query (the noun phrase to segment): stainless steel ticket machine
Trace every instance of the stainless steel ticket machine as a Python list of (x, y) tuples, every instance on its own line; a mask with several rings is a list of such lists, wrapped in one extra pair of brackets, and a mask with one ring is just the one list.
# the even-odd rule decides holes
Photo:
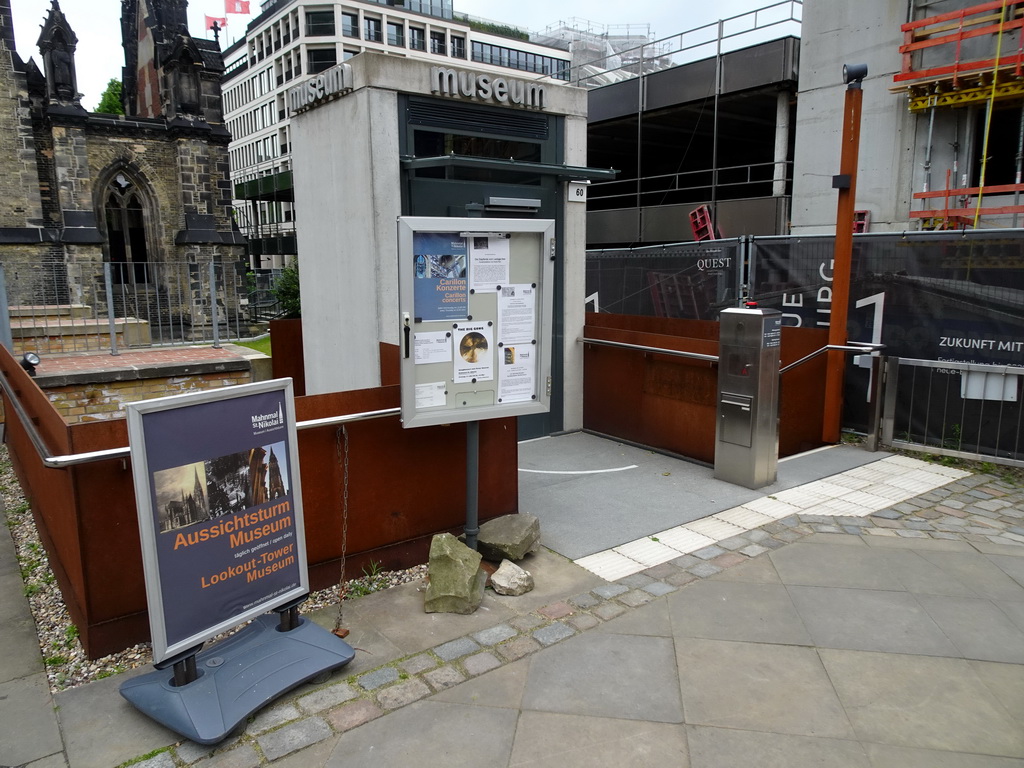
[(716, 440), (714, 478), (753, 489), (774, 483), (777, 475), (778, 449), (778, 406), (780, 353), (782, 314), (774, 309), (731, 308), (721, 311)]

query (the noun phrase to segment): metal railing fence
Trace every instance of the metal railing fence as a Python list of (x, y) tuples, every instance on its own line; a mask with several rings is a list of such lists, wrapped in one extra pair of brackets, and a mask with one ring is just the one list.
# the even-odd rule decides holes
[(3, 268), (3, 304), (7, 309), (6, 325), (0, 333), (11, 341), (12, 351), (49, 353), (110, 351), (116, 355), (120, 349), (213, 342), (250, 338), (266, 330), (260, 323), (276, 313), (277, 300), (272, 291), (276, 275), (247, 273), (242, 263), (198, 263), (80, 264), (44, 263), (29, 265), (7, 265)]
[(1024, 467), (1024, 438), (1021, 431), (1024, 420), (1021, 398), (1024, 368), (914, 359), (890, 358), (888, 362), (882, 423), (882, 442), (887, 445), (923, 451), (929, 453)]
[(661, 70), (728, 52), (760, 42), (789, 35), (800, 37), (803, 4), (801, 0), (784, 0), (767, 6), (704, 25), (630, 49), (587, 61), (573, 67), (570, 81), (577, 85), (589, 88), (632, 79)]

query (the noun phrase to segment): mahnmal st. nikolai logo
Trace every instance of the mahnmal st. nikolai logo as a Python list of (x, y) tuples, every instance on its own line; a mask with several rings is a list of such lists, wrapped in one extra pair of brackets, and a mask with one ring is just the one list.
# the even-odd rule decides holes
[(265, 430), (269, 428), (278, 427), (284, 425), (284, 419), (283, 404), (279, 402), (278, 411), (265, 414), (256, 414), (251, 417), (252, 423), (253, 430)]

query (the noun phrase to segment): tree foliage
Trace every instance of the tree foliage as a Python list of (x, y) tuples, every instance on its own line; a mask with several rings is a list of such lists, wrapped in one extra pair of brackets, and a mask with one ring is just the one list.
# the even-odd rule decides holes
[(293, 260), (290, 264), (283, 268), (273, 287), (274, 294), (278, 300), (283, 316), (289, 318), (296, 318), (301, 317), (301, 303), (299, 277), (299, 270), (297, 260)]
[(121, 100), (122, 92), (122, 82), (112, 77), (108, 82), (108, 84), (95, 111), (98, 113), (111, 114), (124, 114), (124, 108)]

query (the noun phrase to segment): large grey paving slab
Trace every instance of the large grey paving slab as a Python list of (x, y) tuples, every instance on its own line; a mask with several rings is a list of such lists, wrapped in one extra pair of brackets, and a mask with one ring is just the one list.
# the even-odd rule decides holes
[(991, 556), (978, 553), (958, 553), (921, 551), (920, 555), (928, 560), (972, 590), (977, 596), (993, 599), (1020, 600), (1024, 599), (1024, 588), (1008, 575), (1002, 569), (989, 559)]
[(580, 716), (556, 713), (527, 711), (522, 713), (518, 725), (510, 765), (534, 768), (642, 768), (685, 768), (689, 766), (684, 725)]
[[(16, 550), (13, 539), (8, 529), (4, 525), (3, 532), (0, 532), (0, 576), (4, 576), (14, 574), (20, 576), (20, 567), (17, 558)], [(0, 500), (0, 510), (2, 510), (3, 504)]]
[(508, 764), (518, 717), (517, 710), (492, 707), (471, 706), (432, 700), (417, 702), (345, 733), (326, 764), (330, 768), (349, 768), (353, 766), (402, 766), (413, 765), (417, 768), (479, 768), (483, 766), (504, 766)]
[[(977, 593), (950, 572), (939, 567), (916, 551), (909, 549), (890, 549), (879, 553), (887, 569), (896, 577), (906, 590), (912, 593), (938, 595), (975, 597)], [(891, 538), (889, 537), (868, 537), (872, 538)]]
[(1024, 602), (1020, 601), (998, 601), (992, 601), (1000, 607), (1003, 612), (1013, 621), (1018, 628), (1024, 630)]
[[(345, 607), (342, 626), (350, 632), (345, 641), (356, 651), (352, 661), (333, 674), (345, 677), (360, 674), (407, 655), (407, 651), (397, 645), (369, 621), (362, 618), (356, 610)], [(337, 608), (329, 608), (308, 613), (304, 615), (326, 629), (332, 630), (337, 620)]]
[(895, 574), (887, 568), (885, 554), (869, 547), (855, 547), (825, 544), (809, 544), (798, 542), (774, 551), (768, 555), (783, 582), (788, 585), (847, 587), (882, 590), (903, 590), (903, 585)]
[(665, 599), (670, 608), (673, 627), (676, 637), (690, 637), (770, 643), (811, 645), (811, 637), (792, 602), (786, 587), (780, 584), (765, 584), (708, 580), (692, 584)]
[(734, 768), (738, 766), (756, 766), (760, 768), (795, 768), (799, 766), (814, 766), (818, 768), (873, 768), (863, 746), (857, 741), (699, 726), (687, 726), (691, 768)]
[(22, 593), (23, 583), (19, 574), (0, 575), (0, 630), (3, 641), (0, 656), (0, 683), (18, 679), (30, 675), (43, 673), (44, 669), (35, 623), (27, 602)]
[(0, 683), (0, 727), (4, 736), (0, 741), (0, 766), (19, 766), (61, 752), (63, 745), (45, 673), (38, 673), (17, 679)]
[(1016, 723), (1024, 723), (1024, 666), (980, 661), (969, 661), (972, 670), (978, 678), (995, 697)]
[(642, 606), (610, 620), (596, 627), (594, 631), (606, 633), (644, 635), (666, 637), (672, 637), (673, 630), (668, 603), (664, 600), (658, 600)]
[[(496, 600), (493, 592), (487, 591), (478, 610), (470, 615), (447, 613), (425, 613), (424, 608), (424, 594), (417, 583), (409, 583), (353, 600), (345, 609), (346, 626), (375, 631), (400, 651), (400, 656), (415, 653), (504, 622), (516, 615), (515, 611)], [(375, 666), (388, 660), (384, 659), (370, 665)]]
[(959, 657), (959, 651), (912, 595), (902, 592), (824, 587), (789, 586), (790, 596), (817, 647)]
[(752, 558), (745, 562), (724, 570), (710, 577), (713, 581), (731, 581), (770, 584), (781, 584), (781, 580), (770, 558), (766, 556)]
[(867, 743), (865, 748), (871, 760), (872, 768), (1022, 768), (1024, 761), (1018, 759), (956, 752), (949, 752)]
[(170, 731), (136, 710), (118, 692), (119, 685), (129, 678), (151, 671), (153, 668), (143, 668), (58, 693), (54, 697), (67, 752), (69, 768), (108, 768), (181, 740), (180, 736)]
[(700, 639), (676, 639), (678, 667), (687, 724), (756, 731), (846, 739), (855, 735), (814, 648)]
[(1021, 556), (999, 555), (988, 554), (988, 559), (1024, 588), (1024, 547), (1021, 547)]
[(504, 666), (435, 694), (430, 700), (470, 705), (487, 706), (516, 709), (520, 708), (529, 670), (530, 658), (525, 658)]
[(968, 542), (960, 540), (909, 538), (894, 536), (865, 535), (860, 538), (869, 546), (880, 549), (901, 549), (931, 551), (958, 552), (976, 552), (975, 547)]
[(600, 717), (680, 723), (683, 717), (678, 681), (675, 671), (673, 644), (669, 638), (632, 635), (586, 633), (545, 650), (532, 658), (522, 705), (525, 709)]
[[(584, 593), (596, 587), (607, 584), (605, 580), (545, 546), (541, 546), (537, 551), (529, 554), (517, 563), (534, 577), (535, 588), (521, 596), (504, 596), (488, 591), (487, 595), (488, 601), (493, 600), (494, 604), (505, 608), (513, 614), (521, 614), (530, 612), (571, 595)], [(544, 545), (544, 531), (542, 527), (540, 544)]]
[(1019, 664), (1024, 664), (1024, 634), (993, 601), (975, 598), (946, 597), (930, 595), (918, 595), (918, 601), (965, 658)]
[(820, 649), (819, 654), (859, 738), (865, 741), (908, 747), (1021, 758), (1024, 754), (1024, 731), (1019, 720), (1013, 718), (966, 660), (958, 659)]

